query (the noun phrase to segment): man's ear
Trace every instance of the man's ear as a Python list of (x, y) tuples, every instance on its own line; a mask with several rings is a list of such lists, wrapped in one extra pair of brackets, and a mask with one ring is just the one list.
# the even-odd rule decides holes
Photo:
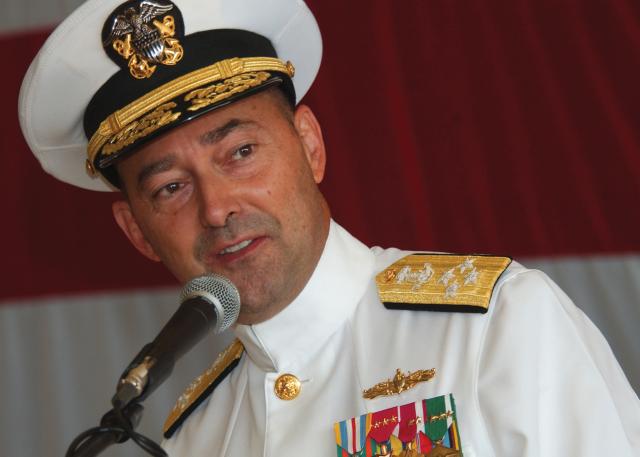
[(303, 144), (308, 161), (316, 183), (320, 183), (324, 176), (326, 161), (326, 153), (321, 128), (317, 119), (310, 108), (305, 105), (299, 105), (296, 109), (294, 116), (294, 125)]
[(125, 201), (115, 201), (112, 206), (113, 215), (116, 221), (119, 226), (136, 249), (146, 257), (157, 262), (161, 260), (145, 236), (137, 222), (131, 210), (129, 203)]

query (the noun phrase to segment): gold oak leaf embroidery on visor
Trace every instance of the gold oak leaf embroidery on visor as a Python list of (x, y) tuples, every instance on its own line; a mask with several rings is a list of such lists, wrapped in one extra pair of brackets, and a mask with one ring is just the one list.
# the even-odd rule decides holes
[(194, 90), (185, 96), (185, 101), (191, 102), (191, 106), (186, 109), (190, 111), (196, 111), (228, 98), (234, 95), (245, 91), (250, 88), (259, 86), (271, 76), (269, 72), (251, 72), (231, 77), (221, 82), (206, 87)]
[(172, 111), (177, 105), (173, 102), (169, 102), (158, 107), (138, 120), (132, 122), (124, 127), (118, 132), (111, 137), (102, 149), (102, 154), (108, 156), (117, 152), (141, 138), (143, 138), (162, 127), (171, 123), (178, 119), (182, 113)]

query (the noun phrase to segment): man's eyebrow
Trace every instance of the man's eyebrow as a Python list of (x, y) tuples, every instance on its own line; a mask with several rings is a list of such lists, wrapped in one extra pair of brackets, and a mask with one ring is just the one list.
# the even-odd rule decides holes
[(173, 155), (169, 155), (155, 162), (149, 164), (142, 168), (137, 177), (137, 185), (138, 189), (142, 189), (145, 182), (146, 181), (155, 174), (163, 172), (168, 170), (174, 166), (175, 162), (175, 158)]
[(237, 119), (230, 119), (228, 122), (221, 126), (212, 130), (206, 132), (200, 136), (199, 140), (202, 145), (212, 145), (221, 141), (229, 134), (236, 129), (257, 124), (254, 121)]

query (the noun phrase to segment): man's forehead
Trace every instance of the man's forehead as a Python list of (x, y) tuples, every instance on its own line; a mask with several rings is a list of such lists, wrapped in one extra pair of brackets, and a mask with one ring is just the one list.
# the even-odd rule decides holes
[(214, 146), (235, 132), (261, 129), (260, 125), (252, 119), (234, 118), (228, 119), (210, 119), (204, 118), (189, 124), (180, 127), (170, 132), (146, 145), (142, 146), (137, 152), (122, 160), (122, 164), (135, 163), (138, 167), (153, 163), (164, 163), (164, 169), (173, 166), (180, 157), (180, 152), (191, 143), (196, 143), (200, 146)]

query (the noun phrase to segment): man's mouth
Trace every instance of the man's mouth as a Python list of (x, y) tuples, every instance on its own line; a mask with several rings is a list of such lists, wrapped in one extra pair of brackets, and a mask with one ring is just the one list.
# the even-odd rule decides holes
[(229, 254), (234, 253), (250, 245), (255, 240), (251, 239), (248, 239), (231, 246), (229, 246), (219, 252), (219, 255), (225, 255)]

